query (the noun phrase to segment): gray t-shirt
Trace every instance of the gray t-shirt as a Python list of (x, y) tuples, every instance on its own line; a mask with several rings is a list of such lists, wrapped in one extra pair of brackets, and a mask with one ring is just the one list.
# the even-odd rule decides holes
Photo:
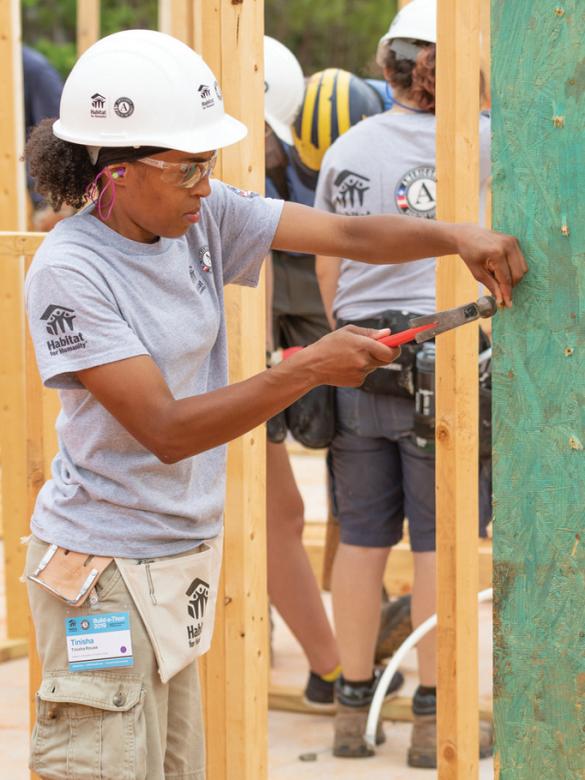
[[(421, 218), (434, 219), (436, 215), (435, 119), (433, 114), (402, 114), (387, 112), (363, 120), (337, 139), (324, 156), (317, 188), (315, 206), (326, 211), (348, 215), (402, 214)], [(426, 314), (435, 311), (435, 258), (431, 258), (397, 265), (368, 265), (343, 258), (333, 310), (337, 319), (358, 320), (373, 316), (385, 310), (402, 310)], [(480, 179), (483, 192), (490, 172), (490, 121), (486, 116), (480, 116)]]
[(32, 532), (43, 540), (82, 552), (123, 557), (155, 557), (183, 552), (220, 533), (225, 494), (225, 447), (219, 447), (167, 466), (135, 439), (80, 383), (74, 372), (139, 355), (150, 355), (161, 371), (174, 397), (178, 399), (214, 390), (227, 384), (227, 356), (223, 288), (228, 282), (254, 287), (280, 218), (282, 202), (251, 195), (214, 180), (211, 195), (202, 200), (200, 223), (191, 226), (185, 236), (175, 239), (160, 238), (155, 244), (137, 243), (113, 231), (87, 211), (63, 221), (49, 233), (36, 255), (26, 280), (26, 306), (39, 369), (46, 386), (59, 388), (62, 408), (57, 421), (59, 451), (52, 465), (52, 478), (41, 488), (32, 519)]

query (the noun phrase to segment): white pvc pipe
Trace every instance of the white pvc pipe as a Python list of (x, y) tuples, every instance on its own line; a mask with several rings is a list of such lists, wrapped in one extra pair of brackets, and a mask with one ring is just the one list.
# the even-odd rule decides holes
[[(385, 669), (377, 686), (369, 711), (365, 735), (365, 740), (371, 748), (375, 748), (375, 738), (377, 726), (386, 693), (392, 679), (404, 658), (410, 650), (414, 648), (423, 637), (436, 627), (437, 621), (437, 614), (429, 618), (414, 631), (409, 636), (398, 649)], [(493, 588), (479, 592), (478, 597), (478, 603), (489, 601), (493, 598)]]

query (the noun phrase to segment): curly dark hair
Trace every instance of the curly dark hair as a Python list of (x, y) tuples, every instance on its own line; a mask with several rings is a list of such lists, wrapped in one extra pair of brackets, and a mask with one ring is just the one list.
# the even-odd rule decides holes
[(30, 172), (35, 181), (35, 189), (55, 210), (59, 210), (64, 203), (75, 208), (81, 208), (85, 202), (85, 192), (95, 177), (98, 170), (92, 164), (85, 146), (64, 141), (54, 136), (52, 128), (55, 119), (49, 118), (41, 121), (33, 130), (26, 144), (25, 157), (28, 162)]
[(436, 46), (432, 45), (424, 48), (418, 55), (412, 76), (412, 82), (411, 96), (422, 110), (434, 113), (435, 109), (436, 77)]
[(383, 65), (389, 72), (390, 85), (409, 94), (417, 103), (422, 110), (431, 112), (435, 111), (435, 73), (436, 45), (424, 42), (416, 42), (423, 47), (418, 56), (416, 61), (397, 57), (396, 53), (388, 46), (383, 59)]

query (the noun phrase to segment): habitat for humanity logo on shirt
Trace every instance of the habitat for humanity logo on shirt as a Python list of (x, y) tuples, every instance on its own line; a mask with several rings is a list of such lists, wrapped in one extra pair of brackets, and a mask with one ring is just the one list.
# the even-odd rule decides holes
[(50, 337), (46, 343), (51, 356), (55, 356), (80, 349), (85, 349), (87, 343), (82, 333), (76, 330), (74, 323), (76, 315), (73, 309), (59, 305), (51, 304), (45, 310), (40, 319), (45, 322), (46, 330)]

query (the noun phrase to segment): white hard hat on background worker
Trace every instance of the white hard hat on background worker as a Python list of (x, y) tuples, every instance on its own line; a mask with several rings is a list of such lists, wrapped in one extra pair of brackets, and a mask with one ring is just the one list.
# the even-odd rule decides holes
[(201, 57), (185, 44), (169, 35), (149, 30), (129, 30), (107, 36), (96, 43), (79, 58), (65, 84), (61, 100), (60, 117), (53, 126), (54, 135), (66, 141), (86, 145), (94, 163), (100, 147), (158, 147), (174, 149), (194, 154), (230, 145), (244, 138), (247, 132), (245, 125), (225, 113), (222, 94), (217, 79)]
[(396, 51), (399, 58), (415, 60), (420, 47), (416, 46), (417, 41), (437, 44), (437, 0), (412, 0), (395, 16), (388, 31), (380, 40), (376, 59), (377, 63), (383, 67), (385, 50), (389, 47)]
[(295, 55), (285, 46), (274, 38), (265, 35), (264, 40), (265, 107), (265, 119), (280, 140), (289, 145), (293, 145), (293, 139), (291, 127), (301, 107), (304, 93), (304, 79), (302, 69)]

